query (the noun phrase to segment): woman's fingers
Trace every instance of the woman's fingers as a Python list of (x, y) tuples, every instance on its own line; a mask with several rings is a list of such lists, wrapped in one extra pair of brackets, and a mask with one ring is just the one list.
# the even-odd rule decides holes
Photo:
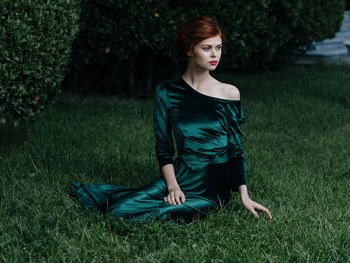
[(257, 212), (255, 211), (253, 207), (252, 207), (249, 209), (252, 214), (256, 217), (259, 218), (259, 216)]
[(181, 205), (180, 197), (178, 194), (176, 197), (176, 203), (179, 205)]
[(176, 204), (181, 205), (180, 197), (181, 199), (183, 194), (182, 192), (179, 193), (178, 191), (175, 196), (175, 202), (176, 200), (175, 206)]
[(184, 196), (183, 192), (177, 193), (170, 192), (165, 198), (164, 196), (164, 201), (167, 202), (172, 205), (177, 206), (175, 205), (180, 205), (186, 201), (185, 194)]
[(184, 194), (182, 192), (182, 195), (180, 196), (182, 203), (185, 203), (186, 199)]
[(272, 217), (268, 209), (264, 207), (258, 209), (263, 212), (267, 217), (270, 221), (272, 219)]
[(272, 216), (268, 209), (263, 210), (264, 213), (269, 220), (273, 219), (272, 218)]
[(182, 192), (180, 192), (178, 196), (178, 204), (181, 205), (183, 203), (185, 203), (185, 198), (186, 200), (184, 193)]
[(174, 193), (170, 193), (170, 202), (171, 200), (170, 204), (175, 205), (176, 205), (175, 200)]
[(259, 204), (257, 204), (256, 206), (256, 210), (257, 209), (263, 212), (270, 221), (272, 218), (271, 214), (268, 209), (263, 206)]
[(263, 212), (270, 221), (272, 218), (271, 214), (268, 209), (261, 205), (257, 203), (253, 204), (255, 205), (255, 209), (259, 209), (258, 210)]
[(165, 198), (164, 196), (164, 201), (170, 203), (168, 204), (173, 204), (172, 199), (172, 198), (171, 194), (168, 194)]
[(246, 200), (242, 200), (242, 202), (245, 208), (252, 213), (255, 217), (259, 217), (258, 213), (255, 210), (255, 209), (260, 211), (264, 213), (269, 220), (273, 219), (272, 218), (271, 214), (268, 209), (263, 206), (260, 204), (250, 199)]
[(269, 220), (272, 220), (272, 216), (270, 212), (267, 210), (267, 212), (265, 214)]
[(264, 209), (260, 209), (256, 208), (259, 210), (263, 212), (270, 221), (272, 218), (272, 217), (269, 211), (267, 210), (269, 209), (263, 208)]

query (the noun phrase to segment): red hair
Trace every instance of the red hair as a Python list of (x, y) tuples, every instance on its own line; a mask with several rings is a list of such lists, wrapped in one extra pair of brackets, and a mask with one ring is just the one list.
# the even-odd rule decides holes
[(224, 37), (220, 28), (217, 21), (205, 15), (200, 15), (202, 16), (195, 17), (188, 20), (183, 27), (179, 30), (175, 36), (174, 41), (174, 47), (176, 51), (180, 56), (180, 57), (184, 59), (187, 57), (186, 52), (193, 49), (196, 44), (208, 38), (213, 37), (219, 35), (224, 41)]

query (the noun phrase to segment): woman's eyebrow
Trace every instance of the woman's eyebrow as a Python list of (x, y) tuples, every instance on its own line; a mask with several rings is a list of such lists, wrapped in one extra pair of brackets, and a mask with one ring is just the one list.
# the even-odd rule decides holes
[[(212, 46), (208, 44), (204, 44), (201, 46), (207, 46), (211, 47)], [(218, 46), (222, 46), (224, 44), (218, 44), (220, 45), (216, 45)]]

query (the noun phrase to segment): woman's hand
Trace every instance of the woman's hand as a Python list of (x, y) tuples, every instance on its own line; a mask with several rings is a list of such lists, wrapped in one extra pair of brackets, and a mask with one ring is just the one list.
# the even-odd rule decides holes
[(268, 209), (256, 202), (255, 202), (249, 198), (248, 193), (247, 187), (245, 184), (241, 184), (243, 185), (240, 185), (238, 189), (239, 189), (240, 196), (243, 206), (249, 211), (256, 217), (259, 217), (258, 213), (255, 210), (255, 209), (261, 211), (266, 215), (269, 220), (273, 219), (272, 218), (271, 214)]
[(167, 202), (172, 205), (176, 206), (176, 204), (181, 205), (181, 201), (183, 203), (185, 203), (185, 199), (186, 199), (184, 194), (181, 190), (180, 188), (173, 188), (175, 189), (170, 189), (168, 190), (168, 194), (165, 198), (164, 196), (164, 201)]
[(258, 213), (255, 210), (255, 209), (263, 212), (270, 221), (272, 218), (271, 214), (267, 208), (266, 208), (260, 204), (252, 200), (248, 197), (246, 198), (241, 199), (243, 206), (249, 211), (256, 217), (259, 217)]

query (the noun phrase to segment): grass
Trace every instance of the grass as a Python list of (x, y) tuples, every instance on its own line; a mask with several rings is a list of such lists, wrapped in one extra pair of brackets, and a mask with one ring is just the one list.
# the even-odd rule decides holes
[(285, 70), (252, 74), (217, 74), (216, 77), (239, 87), (247, 123), (242, 126), (245, 135), (243, 143), (246, 152), (248, 185), (251, 198), (268, 207), (272, 213), (274, 219), (270, 222), (263, 217), (257, 219), (242, 208), (237, 193), (233, 195), (230, 206), (212, 214), (204, 220), (197, 219), (190, 225), (177, 225), (161, 221), (138, 225), (132, 225), (83, 210), (79, 203), (70, 196), (69, 185), (74, 182), (113, 184), (131, 186), (140, 186), (151, 182), (160, 175), (154, 153), (152, 120), (153, 100), (144, 100), (74, 96), (66, 94), (34, 124), (26, 124), (16, 128), (0, 127), (0, 261), (9, 262), (239, 262), (350, 262), (350, 210), (349, 206), (350, 174), (350, 80), (349, 67), (339, 66), (317, 66), (309, 67), (295, 66)]

